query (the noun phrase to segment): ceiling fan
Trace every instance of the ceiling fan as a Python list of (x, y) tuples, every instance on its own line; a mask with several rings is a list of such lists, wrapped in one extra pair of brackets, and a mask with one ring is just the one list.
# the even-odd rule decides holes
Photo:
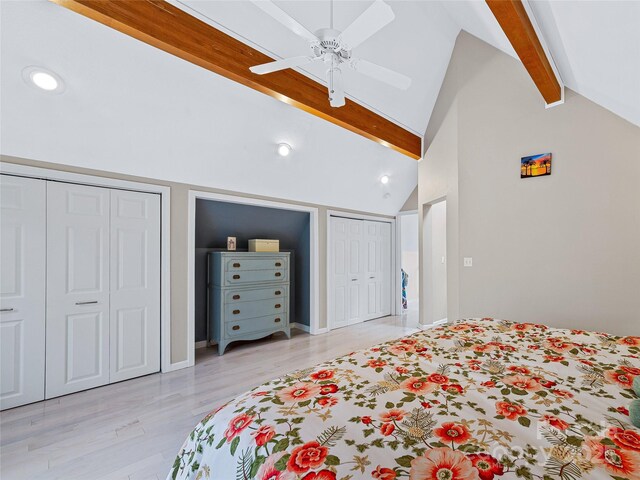
[(342, 32), (333, 28), (333, 0), (330, 4), (330, 27), (321, 29), (313, 33), (306, 28), (277, 6), (270, 0), (251, 0), (254, 4), (293, 32), (309, 41), (312, 54), (288, 58), (250, 67), (251, 72), (262, 75), (321, 61), (328, 65), (327, 78), (330, 106), (335, 107), (345, 106), (345, 97), (343, 88), (341, 67), (349, 67), (358, 72), (398, 88), (405, 90), (411, 85), (411, 79), (404, 75), (374, 63), (352, 56), (352, 50), (395, 19), (392, 8), (382, 0), (377, 0)]

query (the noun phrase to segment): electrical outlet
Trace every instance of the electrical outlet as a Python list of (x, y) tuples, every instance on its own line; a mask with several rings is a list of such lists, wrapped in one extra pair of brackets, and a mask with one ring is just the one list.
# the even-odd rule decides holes
[(463, 262), (464, 267), (472, 267), (473, 264), (472, 257), (464, 257)]

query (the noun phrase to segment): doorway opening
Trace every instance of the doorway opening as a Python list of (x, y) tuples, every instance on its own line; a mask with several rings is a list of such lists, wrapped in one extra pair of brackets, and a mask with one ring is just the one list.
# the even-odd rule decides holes
[(433, 203), (425, 205), (423, 223), (423, 254), (422, 258), (423, 274), (423, 295), (424, 303), (422, 310), (422, 325), (431, 325), (447, 322), (447, 223), (446, 219), (447, 213), (446, 198)]
[(401, 309), (402, 314), (417, 320), (419, 309), (419, 257), (418, 240), (419, 224), (417, 211), (405, 214), (399, 215), (400, 245), (400, 272), (401, 278), (400, 287)]

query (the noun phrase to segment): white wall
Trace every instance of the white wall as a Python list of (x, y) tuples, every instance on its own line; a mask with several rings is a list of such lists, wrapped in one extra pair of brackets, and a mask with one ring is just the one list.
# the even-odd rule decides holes
[(431, 324), (447, 317), (447, 244), (446, 221), (447, 212), (446, 205), (446, 200), (440, 200), (435, 203), (423, 205), (423, 217), (421, 235), (423, 240), (422, 245), (423, 249), (420, 261), (422, 276), (421, 316), (423, 324)]
[[(449, 317), (487, 316), (545, 323), (554, 326), (609, 331), (616, 334), (639, 334), (640, 321), (640, 128), (567, 89), (565, 104), (548, 110), (520, 62), (464, 32), (459, 38), (426, 137), (428, 149), (419, 169), (419, 205), (446, 195), (449, 257)], [(552, 176), (529, 179), (519, 179), (519, 160), (524, 155), (553, 152)], [(461, 267), (462, 257), (473, 257), (473, 268)]]

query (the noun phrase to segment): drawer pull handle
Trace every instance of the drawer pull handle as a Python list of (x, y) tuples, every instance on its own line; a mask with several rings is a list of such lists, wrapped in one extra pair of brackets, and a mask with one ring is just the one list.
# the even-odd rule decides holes
[(275, 318), (274, 322), (277, 323), (281, 321), (281, 318)]
[(238, 268), (242, 265), (239, 263), (234, 263), (233, 266), (234, 268)]
[(276, 290), (278, 291), (275, 291), (275, 295), (281, 295), (282, 292), (280, 290)]
[(240, 275), (233, 275), (233, 279), (238, 280), (236, 279), (240, 279)]
[(236, 300), (240, 299), (240, 295), (236, 295), (238, 294), (232, 296), (234, 297), (231, 297), (235, 300)]
[(276, 277), (280, 277), (282, 274), (281, 272), (276, 272), (275, 275)]
[(280, 262), (276, 262), (275, 265), (276, 267), (280, 267), (282, 264)]
[(9, 312), (14, 311), (14, 308), (2, 308), (1, 310), (0, 308), (0, 312)]
[(96, 304), (98, 303), (97, 299), (96, 301), (91, 301), (77, 302), (74, 304), (79, 305), (83, 305)]
[(231, 328), (234, 330), (239, 330), (240, 328), (240, 326), (236, 325), (235, 325)]
[(234, 310), (233, 309), (233, 314), (235, 315), (240, 314), (240, 310), (238, 309)]
[(276, 304), (275, 307), (276, 309), (281, 308), (281, 304)]

